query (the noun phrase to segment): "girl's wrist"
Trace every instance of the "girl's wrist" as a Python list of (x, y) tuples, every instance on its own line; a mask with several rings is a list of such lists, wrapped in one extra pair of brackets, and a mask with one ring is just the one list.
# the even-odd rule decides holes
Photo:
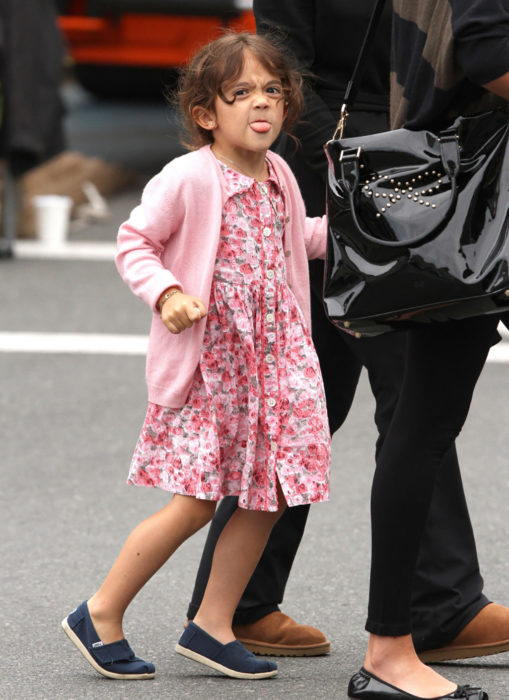
[(160, 313), (162, 312), (162, 308), (166, 301), (176, 294), (182, 293), (181, 289), (175, 287), (165, 290), (158, 300), (156, 305)]

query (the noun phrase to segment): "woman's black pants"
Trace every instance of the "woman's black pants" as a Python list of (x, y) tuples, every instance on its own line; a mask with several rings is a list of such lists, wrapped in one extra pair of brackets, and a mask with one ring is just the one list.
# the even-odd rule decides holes
[[(433, 324), (407, 334), (405, 370), (397, 404), (388, 430), (378, 455), (372, 490), (371, 508), (372, 528), (372, 559), (368, 613), (366, 629), (372, 633), (393, 636), (408, 634), (412, 632), (411, 609), (414, 573), (435, 487), (436, 478), (443, 466), (444, 456), (451, 450), (467, 416), (474, 388), (496, 333), (498, 316), (485, 316), (467, 320)], [(435, 546), (449, 534), (448, 514), (444, 513), (442, 527), (437, 528)], [(455, 562), (454, 552), (450, 552), (449, 570)]]

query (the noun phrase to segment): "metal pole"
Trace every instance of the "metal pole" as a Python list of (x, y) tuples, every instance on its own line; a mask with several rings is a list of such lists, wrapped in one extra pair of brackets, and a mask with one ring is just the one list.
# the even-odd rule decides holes
[(2, 210), (1, 224), (0, 245), (0, 258), (13, 258), (13, 242), (16, 236), (17, 216), (17, 185), (9, 166), (8, 160), (5, 160), (3, 170), (3, 187)]

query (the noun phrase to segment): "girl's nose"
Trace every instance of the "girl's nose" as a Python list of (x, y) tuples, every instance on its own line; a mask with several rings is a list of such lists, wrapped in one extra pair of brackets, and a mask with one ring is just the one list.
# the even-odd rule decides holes
[(265, 91), (261, 90), (257, 90), (254, 94), (254, 105), (257, 107), (263, 107), (268, 105), (268, 99), (266, 94)]

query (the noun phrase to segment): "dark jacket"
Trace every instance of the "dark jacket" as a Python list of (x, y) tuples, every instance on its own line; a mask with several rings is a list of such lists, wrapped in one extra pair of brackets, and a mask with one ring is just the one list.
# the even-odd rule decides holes
[[(305, 71), (311, 71), (315, 77), (306, 92), (306, 107), (302, 123), (294, 132), (301, 142), (302, 155), (308, 167), (325, 177), (326, 163), (322, 145), (333, 136), (345, 90), (352, 73), (373, 6), (370, 0), (255, 0), (253, 6), (258, 32), (274, 30), (281, 35), (286, 45), (293, 51), (301, 68)], [(367, 68), (362, 82), (356, 109), (384, 113), (389, 110), (389, 57), (391, 22), (391, 4), (388, 0), (369, 58)]]

